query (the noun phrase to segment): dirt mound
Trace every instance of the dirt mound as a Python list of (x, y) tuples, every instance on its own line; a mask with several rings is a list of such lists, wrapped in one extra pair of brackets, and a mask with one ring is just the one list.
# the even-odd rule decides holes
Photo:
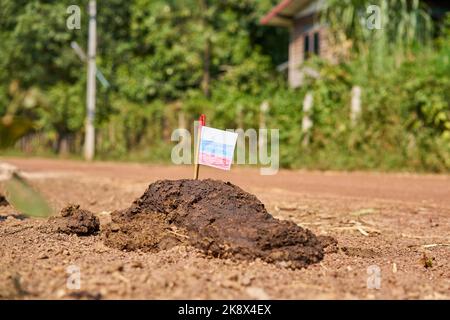
[(0, 207), (3, 206), (8, 206), (9, 204), (7, 200), (4, 196), (0, 194)]
[(100, 225), (99, 220), (94, 214), (89, 211), (81, 209), (79, 205), (69, 205), (61, 210), (60, 216), (53, 217), (49, 218), (49, 225), (51, 226), (50, 230), (54, 232), (64, 233), (69, 234), (76, 234), (82, 236), (91, 235), (97, 233), (99, 230)]
[(140, 249), (147, 251), (158, 250), (175, 245), (180, 242), (188, 242), (211, 256), (224, 258), (251, 259), (259, 258), (268, 262), (278, 262), (293, 268), (300, 268), (319, 261), (323, 258), (323, 246), (314, 234), (289, 221), (281, 221), (274, 218), (267, 212), (263, 204), (254, 196), (244, 191), (233, 184), (215, 180), (165, 180), (152, 183), (142, 196), (133, 202), (130, 208), (112, 213), (112, 223), (105, 228), (104, 237), (107, 245), (121, 249), (131, 250)]
[(123, 250), (131, 251), (141, 249), (144, 251), (155, 252), (162, 250), (168, 249), (181, 243), (186, 241), (187, 236), (182, 233), (184, 231), (176, 231), (176, 227), (169, 222), (165, 214), (155, 211), (148, 211), (133, 215), (122, 215), (122, 212), (115, 211), (112, 215), (112, 222), (104, 228), (103, 232), (106, 245)]

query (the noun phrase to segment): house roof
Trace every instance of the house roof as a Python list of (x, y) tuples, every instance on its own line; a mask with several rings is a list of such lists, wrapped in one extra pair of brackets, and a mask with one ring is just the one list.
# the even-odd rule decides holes
[(292, 25), (294, 18), (298, 18), (304, 16), (317, 12), (324, 2), (323, 0), (282, 0), (279, 4), (271, 9), (265, 16), (260, 19), (260, 24), (265, 25), (288, 27)]
[[(291, 27), (294, 19), (299, 18), (313, 14), (319, 11), (325, 4), (326, 0), (282, 0), (279, 4), (274, 7), (264, 16), (260, 20), (260, 24), (265, 25), (287, 27)], [(450, 5), (441, 0), (421, 0), (424, 2), (430, 7), (432, 17), (436, 19), (441, 19), (444, 15), (444, 14), (450, 10)]]

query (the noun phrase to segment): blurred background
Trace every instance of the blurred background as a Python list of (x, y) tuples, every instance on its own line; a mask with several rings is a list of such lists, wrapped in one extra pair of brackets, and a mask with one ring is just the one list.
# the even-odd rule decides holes
[[(258, 128), (263, 126), (280, 130), (280, 164), (286, 168), (332, 169), (345, 170), (363, 169), (409, 171), (449, 172), (450, 163), (450, 6), (443, 1), (373, 0), (316, 1), (312, 0), (109, 0), (97, 2), (97, 67), (108, 81), (97, 80), (95, 125), (96, 131), (96, 159), (170, 163), (171, 132), (178, 127), (190, 128), (200, 113), (206, 113), (208, 125), (219, 128)], [(43, 1), (39, 0), (0, 0), (0, 155), (82, 158), (85, 135), (87, 68), (70, 44), (75, 41), (83, 52), (88, 48), (88, 0)], [(71, 15), (66, 9), (75, 4), (81, 9), (80, 29), (69, 30), (66, 24)], [(375, 10), (368, 10), (369, 5), (376, 5)]]

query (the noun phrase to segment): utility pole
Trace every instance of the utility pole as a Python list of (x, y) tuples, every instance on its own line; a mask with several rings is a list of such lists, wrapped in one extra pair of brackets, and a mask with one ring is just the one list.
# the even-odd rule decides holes
[(95, 153), (95, 130), (94, 123), (95, 115), (96, 93), (96, 41), (97, 43), (96, 34), (96, 0), (89, 0), (89, 23), (88, 46), (87, 79), (87, 110), (85, 128), (85, 136), (84, 155), (86, 160), (89, 161), (93, 160)]

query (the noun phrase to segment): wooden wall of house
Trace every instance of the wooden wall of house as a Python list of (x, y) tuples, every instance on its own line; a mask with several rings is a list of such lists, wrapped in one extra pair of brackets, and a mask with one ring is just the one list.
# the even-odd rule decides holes
[(289, 47), (289, 82), (292, 87), (296, 87), (301, 86), (303, 79), (303, 75), (300, 69), (300, 67), (304, 61), (304, 38), (305, 34), (311, 34), (311, 37), (315, 32), (319, 32), (320, 56), (326, 59), (333, 60), (333, 56), (331, 48), (329, 46), (329, 41), (327, 40), (328, 34), (327, 28), (321, 25), (314, 15), (310, 15), (295, 20), (291, 31), (291, 35)]

